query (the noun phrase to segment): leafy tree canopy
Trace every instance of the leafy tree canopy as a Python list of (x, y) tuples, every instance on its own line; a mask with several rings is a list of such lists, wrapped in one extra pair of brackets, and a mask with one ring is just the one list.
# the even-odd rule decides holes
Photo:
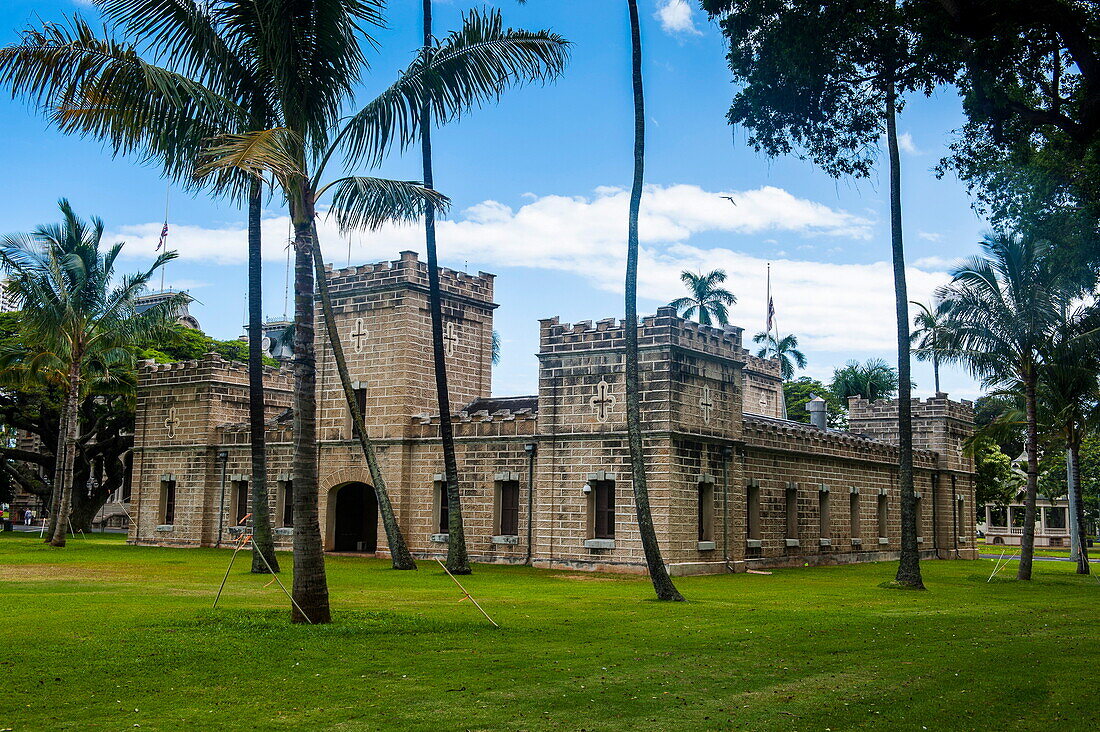
[[(139, 360), (151, 359), (159, 363), (167, 363), (200, 359), (207, 354), (213, 352), (230, 361), (247, 362), (248, 345), (246, 340), (238, 339), (224, 341), (213, 338), (200, 331), (181, 325), (175, 324), (169, 337), (156, 339), (140, 343), (136, 355)], [(277, 366), (278, 362), (265, 355), (265, 364)]]
[(970, 448), (973, 452), (976, 476), (975, 483), (975, 503), (980, 516), (985, 504), (991, 502), (1004, 504), (1012, 500), (1022, 486), (1022, 475), (1012, 467), (1012, 458), (1003, 452), (998, 444), (990, 437), (979, 437), (972, 442)]
[(850, 397), (857, 396), (871, 400), (892, 398), (896, 395), (898, 388), (898, 371), (881, 359), (870, 359), (861, 364), (857, 361), (849, 361), (845, 366), (835, 370), (830, 389), (836, 398), (846, 402)]
[(788, 418), (794, 421), (809, 424), (811, 420), (805, 404), (817, 395), (826, 400), (828, 410), (827, 424), (830, 428), (843, 429), (847, 426), (847, 407), (845, 402), (836, 397), (832, 390), (821, 382), (808, 376), (802, 376), (795, 380), (785, 382), (783, 386), (787, 409)]
[[(1100, 519), (1100, 436), (1094, 434), (1084, 439), (1080, 450), (1079, 465), (1081, 493), (1085, 506), (1086, 518)], [(1051, 450), (1046, 453), (1041, 463), (1041, 472), (1039, 482), (1041, 494), (1057, 497), (1064, 496), (1068, 493), (1066, 478), (1066, 458), (1064, 450)]]

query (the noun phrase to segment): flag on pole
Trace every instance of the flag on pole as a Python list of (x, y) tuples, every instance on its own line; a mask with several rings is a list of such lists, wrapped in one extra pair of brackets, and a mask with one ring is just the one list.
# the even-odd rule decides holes
[(766, 331), (770, 334), (773, 329), (775, 316), (775, 310), (773, 298), (769, 294), (768, 303)]
[(165, 245), (168, 234), (168, 225), (167, 220), (163, 226), (160, 236), (156, 251), (160, 251)]

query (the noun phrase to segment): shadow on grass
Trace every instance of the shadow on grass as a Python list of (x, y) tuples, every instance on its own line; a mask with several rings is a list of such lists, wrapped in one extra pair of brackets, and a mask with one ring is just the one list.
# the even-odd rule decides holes
[(270, 637), (282, 636), (297, 637), (304, 631), (329, 637), (355, 637), (458, 633), (466, 634), (484, 628), (483, 624), (465, 621), (445, 621), (418, 614), (407, 614), (388, 611), (334, 611), (332, 623), (316, 626), (292, 624), (287, 610), (264, 610), (206, 609), (198, 612), (193, 621), (169, 624), (178, 630), (236, 636), (243, 635)]

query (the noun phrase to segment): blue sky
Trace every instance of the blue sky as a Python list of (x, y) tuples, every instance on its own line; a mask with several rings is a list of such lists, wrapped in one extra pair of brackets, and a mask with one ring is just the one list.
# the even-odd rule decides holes
[[(728, 127), (725, 116), (733, 91), (721, 37), (700, 11), (684, 0), (641, 0), (647, 100), (647, 193), (643, 203), (640, 309), (647, 313), (681, 293), (680, 270), (725, 268), (738, 301), (730, 320), (750, 333), (763, 329), (765, 264), (770, 260), (779, 329), (797, 334), (810, 361), (806, 374), (828, 380), (834, 367), (854, 358), (882, 357), (892, 360), (893, 304), (885, 175), (865, 181), (833, 180), (797, 158), (769, 160), (747, 148), (745, 131)], [(476, 111), (435, 135), (436, 185), (454, 201), (450, 220), (440, 225), (441, 260), (446, 266), (498, 274), (496, 326), (503, 338), (503, 361), (494, 373), (495, 394), (533, 393), (537, 385), (538, 318), (559, 315), (565, 322), (621, 315), (622, 261), (625, 244), (625, 191), (631, 176), (631, 115), (625, 2), (585, 0), (535, 0), (525, 5), (496, 2), (512, 27), (550, 28), (574, 42), (571, 67), (555, 84), (512, 90), (495, 106)], [(0, 230), (18, 232), (56, 219), (56, 199), (67, 196), (82, 215), (101, 215), (114, 238), (127, 241), (128, 264), (135, 268), (149, 261), (161, 226), (168, 189), (156, 170), (131, 159), (112, 159), (98, 142), (57, 135), (25, 102), (1, 98), (0, 103), (0, 165), (7, 172), (8, 194), (0, 198)], [(937, 180), (932, 171), (963, 117), (954, 91), (944, 90), (929, 99), (912, 99), (901, 118), (904, 210), (911, 298), (926, 300), (953, 260), (974, 253), (985, 224), (974, 214), (964, 188), (954, 179)], [(198, 301), (192, 308), (208, 333), (226, 339), (241, 334), (245, 303), (244, 216), (233, 204), (170, 191), (170, 245), (182, 255), (168, 270), (167, 282), (189, 290)], [(390, 83), (416, 50), (420, 3), (394, 1), (358, 98), (362, 103)], [(360, 263), (394, 258), (401, 249), (424, 250), (418, 228), (391, 229), (346, 239), (324, 225), (321, 236), (328, 261)], [(265, 312), (283, 314), (287, 218), (275, 199), (265, 214)], [(94, 18), (95, 9), (75, 0), (7, 0), (0, 9), (0, 42), (13, 43), (24, 26), (78, 12)], [(394, 157), (369, 174), (414, 179), (420, 177), (417, 155)], [(436, 1), (437, 33), (456, 27), (467, 0)], [(955, 396), (973, 398), (980, 391), (966, 374), (947, 368), (942, 385)], [(915, 363), (918, 396), (932, 393), (931, 368)]]

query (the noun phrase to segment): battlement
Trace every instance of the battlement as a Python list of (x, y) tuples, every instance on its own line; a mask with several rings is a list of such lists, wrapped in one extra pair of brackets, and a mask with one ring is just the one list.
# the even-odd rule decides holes
[[(242, 384), (248, 384), (248, 367), (246, 363), (228, 360), (214, 352), (209, 352), (200, 359), (161, 364), (151, 360), (143, 360), (138, 363), (138, 378), (143, 388), (191, 383), (216, 382)], [(289, 368), (268, 366), (264, 365), (265, 389), (291, 389), (293, 375)]]
[[(428, 268), (426, 263), (419, 261), (417, 254), (411, 251), (404, 251), (399, 254), (399, 259), (338, 269), (334, 269), (328, 264), (324, 265), (333, 297), (345, 296), (366, 290), (388, 289), (404, 285), (424, 290), (428, 289)], [(492, 305), (495, 275), (483, 272), (474, 275), (440, 266), (439, 270), (441, 287), (444, 293), (462, 297)]]
[[(960, 421), (972, 426), (975, 418), (973, 402), (966, 400), (955, 401), (948, 398), (947, 393), (941, 393), (923, 400), (916, 398), (911, 400), (913, 418), (943, 418)], [(852, 396), (849, 400), (849, 420), (897, 418), (897, 400), (879, 399), (872, 401)]]
[[(643, 317), (639, 325), (639, 346), (673, 346), (743, 362), (749, 357), (741, 346), (743, 329), (735, 326), (715, 327), (704, 325), (678, 317), (672, 307), (661, 307), (655, 315)], [(579, 352), (587, 350), (620, 349), (625, 345), (625, 322), (615, 318), (564, 324), (556, 317), (540, 320), (540, 354)]]
[[(891, 465), (896, 464), (898, 457), (898, 445), (867, 436), (838, 430), (824, 430), (802, 423), (745, 413), (743, 435), (747, 445), (846, 458), (858, 456), (862, 459), (886, 463)], [(924, 449), (914, 449), (914, 465), (920, 468), (933, 468), (936, 464), (936, 456), (934, 452)]]
[[(452, 417), (452, 423), (456, 437), (489, 437), (531, 435), (535, 435), (538, 416), (538, 412), (527, 407), (519, 410), (500, 409), (490, 413), (487, 409), (473, 412), (462, 411)], [(438, 437), (439, 417), (431, 415), (420, 415), (412, 419), (413, 427), (413, 436), (424, 438)]]
[(777, 358), (770, 358), (766, 359), (748, 354), (745, 357), (745, 370), (756, 372), (760, 374), (782, 380), (781, 364)]

